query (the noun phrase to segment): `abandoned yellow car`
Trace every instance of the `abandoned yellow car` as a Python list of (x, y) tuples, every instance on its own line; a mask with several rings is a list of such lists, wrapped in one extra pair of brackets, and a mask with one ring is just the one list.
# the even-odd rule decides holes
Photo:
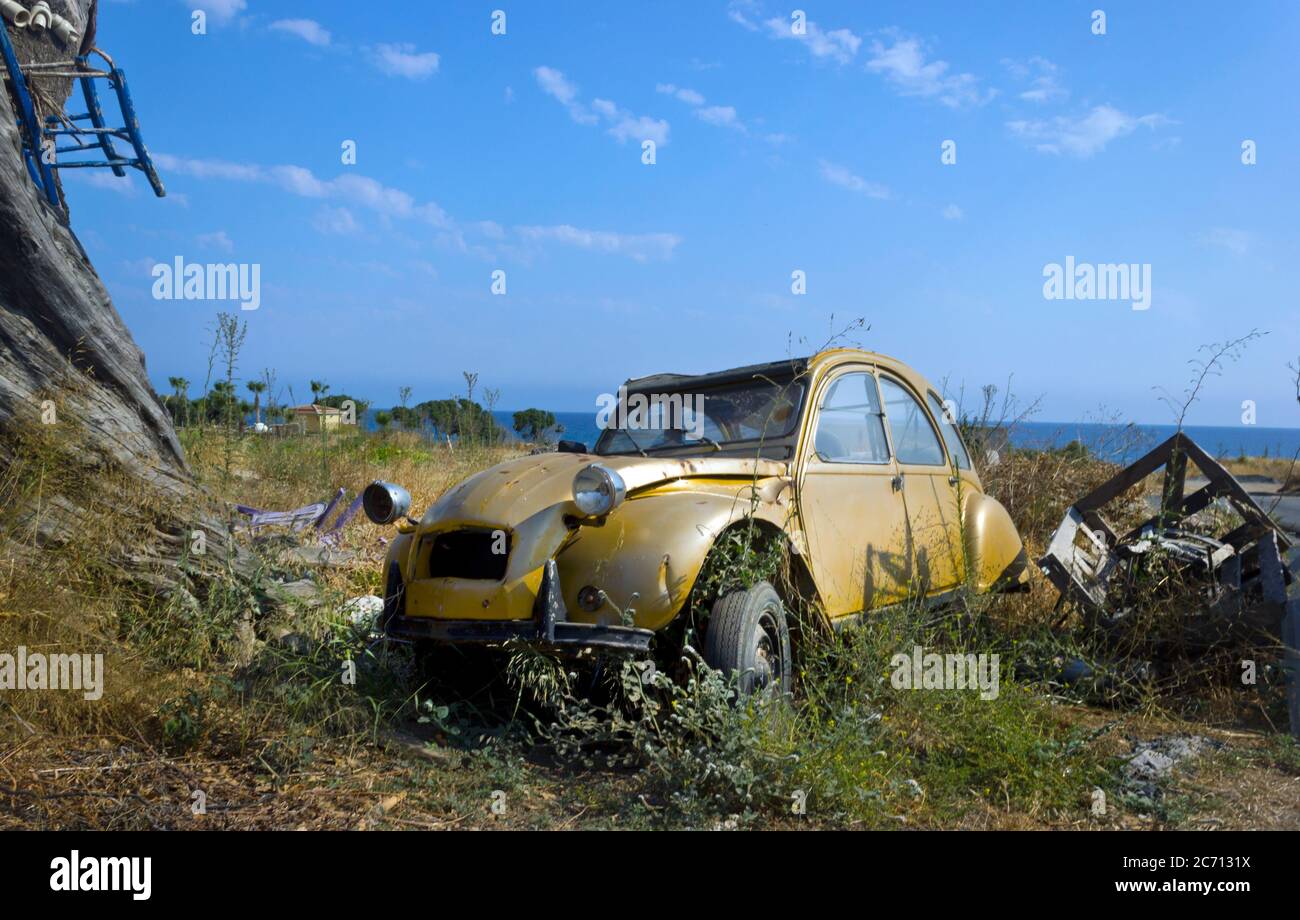
[(646, 652), (656, 636), (665, 641), (693, 603), (706, 563), (742, 528), (781, 548), (790, 578), (738, 587), (706, 600), (702, 647), (708, 664), (739, 675), (743, 691), (768, 686), (788, 691), (792, 674), (789, 611), (796, 602), (808, 606), (833, 627), (882, 607), (918, 597), (937, 602), (964, 586), (983, 592), (1021, 588), (1028, 582), (1027, 559), (1019, 536), (1005, 509), (984, 491), (957, 428), (935, 388), (905, 364), (880, 354), (836, 348), (814, 356), (694, 376), (667, 374), (630, 380), (606, 404), (596, 445), (561, 442), (560, 451), (520, 457), (478, 473), (440, 496), (418, 522), (406, 517), (411, 499), (401, 487), (376, 481), (365, 491), (365, 511), (375, 523), (398, 523), (399, 534), (386, 553), (383, 628), (390, 637), (448, 643), (503, 643), (516, 638), (549, 650)]

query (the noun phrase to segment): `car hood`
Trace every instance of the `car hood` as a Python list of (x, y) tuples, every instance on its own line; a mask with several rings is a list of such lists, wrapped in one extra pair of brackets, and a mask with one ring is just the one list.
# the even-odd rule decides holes
[(670, 457), (599, 456), (590, 454), (546, 453), (526, 456), (505, 462), (474, 475), (443, 494), (427, 511), (421, 523), (422, 529), (444, 522), (477, 523), (512, 528), (545, 510), (572, 503), (572, 482), (579, 470), (593, 463), (599, 463), (617, 472), (626, 484), (629, 496), (667, 482), (693, 478), (707, 479), (728, 478), (743, 480), (787, 475), (788, 466), (786, 462), (764, 459), (702, 456)]

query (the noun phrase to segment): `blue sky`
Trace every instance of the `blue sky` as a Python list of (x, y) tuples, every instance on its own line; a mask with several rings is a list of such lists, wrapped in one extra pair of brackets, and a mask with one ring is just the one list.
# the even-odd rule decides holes
[[(191, 2), (103, 0), (98, 41), (128, 73), (147, 139), (170, 193), (159, 202), (140, 179), (69, 178), (73, 224), (142, 348), (158, 388), (173, 374), (202, 382), (213, 316), (232, 304), (154, 300), (150, 270), (156, 262), (241, 262), (261, 265), (262, 307), (252, 312), (240, 372), (250, 378), (270, 366), (302, 402), (310, 378), (389, 406), (406, 383), (419, 401), (460, 391), (462, 369), (501, 392), (500, 407), (584, 410), (626, 378), (661, 371), (703, 371), (807, 352), (856, 316), (871, 324), (853, 339), (971, 391), (990, 381), (1043, 401), (1037, 419), (1071, 421), (1110, 411), (1144, 423), (1170, 420), (1152, 387), (1182, 388), (1197, 346), (1259, 329), (1270, 333), (1213, 382), (1190, 422), (1238, 424), (1243, 399), (1256, 401), (1260, 426), (1300, 426), (1287, 366), (1300, 352), (1293, 267), (1300, 263), (1298, 69), (1300, 6), (1292, 2), (802, 3), (807, 27), (794, 35), (790, 8), (767, 2), (293, 2), (209, 0), (207, 35), (191, 34)], [(1151, 309), (1116, 301), (1044, 299), (1044, 265), (1075, 261), (1150, 265)], [(492, 10), (505, 10), (506, 34), (492, 35)], [(790, 292), (794, 270), (806, 272), (807, 294)], [(943, 141), (956, 141), (956, 164), (941, 163)], [(506, 295), (490, 293), (495, 270), (506, 272)], [(1245, 139), (1256, 142), (1257, 164), (1241, 163)], [(655, 165), (641, 162), (645, 139), (657, 142)], [(1106, 34), (1092, 33), (1096, 7), (1106, 10)], [(356, 141), (356, 165), (341, 162), (347, 140)]]

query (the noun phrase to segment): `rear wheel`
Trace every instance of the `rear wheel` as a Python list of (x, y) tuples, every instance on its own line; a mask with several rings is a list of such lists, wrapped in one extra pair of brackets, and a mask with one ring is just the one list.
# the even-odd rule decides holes
[(725, 674), (738, 673), (740, 693), (746, 695), (769, 688), (782, 694), (790, 693), (792, 676), (791, 645), (786, 612), (779, 596), (772, 586), (764, 580), (747, 589), (728, 593), (714, 602), (705, 637), (705, 661)]

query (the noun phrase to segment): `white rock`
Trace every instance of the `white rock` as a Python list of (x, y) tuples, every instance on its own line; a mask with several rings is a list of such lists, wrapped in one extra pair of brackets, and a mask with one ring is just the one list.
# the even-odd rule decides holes
[(343, 610), (355, 626), (372, 629), (384, 606), (383, 598), (373, 595), (350, 598), (343, 606)]

